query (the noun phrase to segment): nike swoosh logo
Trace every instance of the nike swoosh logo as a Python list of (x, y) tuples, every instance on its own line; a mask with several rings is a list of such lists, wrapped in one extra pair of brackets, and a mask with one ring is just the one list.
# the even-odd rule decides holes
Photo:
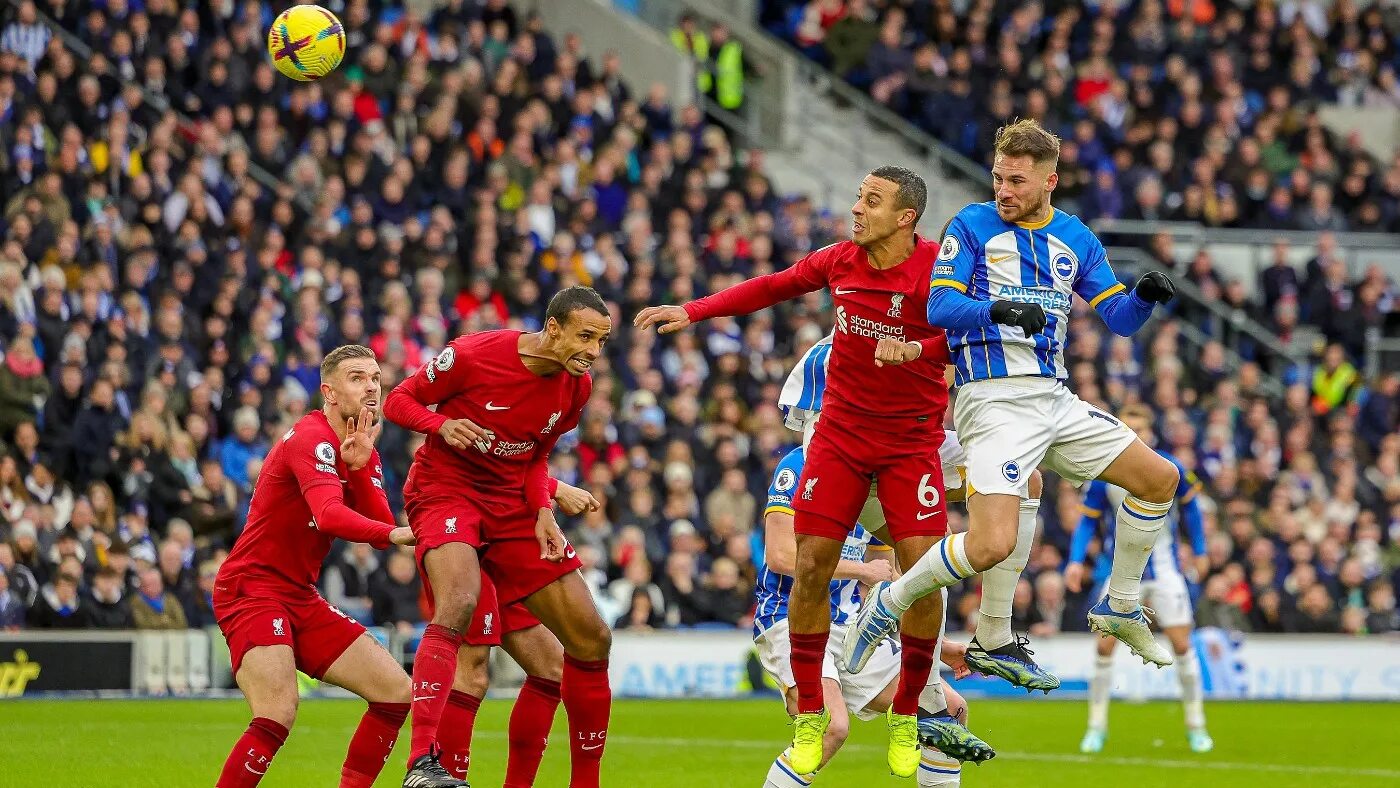
[(855, 289), (849, 289), (837, 288), (833, 290), (834, 295), (842, 295), (851, 294), (857, 292)]
[(258, 771), (254, 769), (251, 765), (245, 762), (244, 767), (250, 772), (256, 775), (265, 775), (267, 771)]
[(939, 513), (939, 509), (934, 511), (926, 512), (921, 512), (916, 515), (916, 520), (922, 521)]
[(586, 751), (590, 750), (594, 750), (600, 748), (604, 746), (603, 744), (597, 744), (592, 746), (586, 745), (582, 745), (581, 749)]
[(436, 696), (412, 696), (412, 702), (418, 702), (422, 701), (431, 700)]
[(499, 411), (509, 409), (510, 406), (495, 406), (489, 401), (484, 406), (486, 410), (491, 411)]
[(1016, 257), (1018, 256), (1015, 254), (1007, 254), (1003, 255), (999, 255), (995, 256), (989, 255), (987, 261), (991, 264), (997, 264)]

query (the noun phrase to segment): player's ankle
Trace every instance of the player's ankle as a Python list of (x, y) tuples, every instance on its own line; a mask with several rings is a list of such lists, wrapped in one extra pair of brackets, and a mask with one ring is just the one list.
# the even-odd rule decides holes
[(1139, 600), (1122, 598), (1114, 596), (1108, 596), (1108, 607), (1115, 612), (1122, 613), (1130, 613), (1137, 609), (1140, 605)]

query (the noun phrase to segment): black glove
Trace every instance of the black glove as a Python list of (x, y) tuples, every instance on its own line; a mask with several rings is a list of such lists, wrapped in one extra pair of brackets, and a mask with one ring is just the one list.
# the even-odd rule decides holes
[(1175, 286), (1166, 274), (1156, 271), (1150, 271), (1142, 276), (1135, 287), (1135, 291), (1142, 300), (1151, 303), (1167, 304), (1176, 296)]
[(991, 316), (994, 322), (1005, 325), (1020, 327), (1027, 336), (1031, 336), (1040, 332), (1046, 326), (1047, 320), (1043, 309), (1039, 304), (1010, 301), (993, 301), (991, 309)]

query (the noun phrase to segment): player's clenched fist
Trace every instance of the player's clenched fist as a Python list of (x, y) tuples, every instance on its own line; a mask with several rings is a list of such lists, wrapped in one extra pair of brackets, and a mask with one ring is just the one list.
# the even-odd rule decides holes
[(485, 440), (488, 432), (468, 419), (451, 419), (444, 423), (438, 430), (439, 435), (453, 448), (464, 450), (481, 440)]
[(392, 544), (403, 546), (412, 546), (416, 544), (416, 539), (410, 527), (403, 526), (393, 527), (389, 535), (389, 539)]
[(557, 523), (551, 510), (542, 508), (538, 514), (535, 534), (541, 550), (541, 559), (557, 562), (566, 558), (567, 541)]
[(916, 360), (922, 354), (922, 346), (915, 342), (908, 342), (894, 338), (886, 337), (878, 341), (875, 352), (875, 366), (880, 367), (888, 365), (893, 366)]
[(634, 320), (634, 326), (644, 329), (656, 326), (659, 333), (670, 333), (684, 329), (691, 324), (691, 320), (684, 307), (672, 305), (664, 305), (645, 308), (638, 313)]
[(1134, 289), (1136, 294), (1146, 302), (1151, 303), (1165, 304), (1171, 301), (1175, 296), (1175, 286), (1167, 275), (1158, 271), (1149, 271), (1141, 277)]
[(593, 495), (587, 491), (559, 481), (554, 498), (562, 512), (571, 516), (580, 514), (586, 511), (597, 511), (601, 505)]
[(1085, 574), (1085, 566), (1083, 563), (1073, 562), (1065, 566), (1064, 575), (1064, 583), (1066, 588), (1072, 593), (1077, 593), (1081, 590)]
[(897, 574), (892, 564), (888, 560), (877, 558), (868, 561), (863, 565), (865, 574), (861, 581), (866, 584), (872, 585), (876, 583), (897, 580)]
[(1047, 321), (1043, 308), (1039, 304), (1010, 301), (993, 301), (991, 309), (991, 318), (996, 323), (1009, 326), (1020, 327), (1027, 337), (1038, 333), (1045, 328)]

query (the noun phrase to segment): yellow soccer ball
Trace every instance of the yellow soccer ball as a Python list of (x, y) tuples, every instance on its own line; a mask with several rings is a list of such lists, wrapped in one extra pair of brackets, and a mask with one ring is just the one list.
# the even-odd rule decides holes
[(274, 66), (284, 75), (297, 81), (312, 81), (322, 78), (336, 69), (343, 59), (346, 42), (344, 27), (333, 13), (317, 5), (295, 5), (282, 12), (274, 21), (268, 34), (268, 52)]

